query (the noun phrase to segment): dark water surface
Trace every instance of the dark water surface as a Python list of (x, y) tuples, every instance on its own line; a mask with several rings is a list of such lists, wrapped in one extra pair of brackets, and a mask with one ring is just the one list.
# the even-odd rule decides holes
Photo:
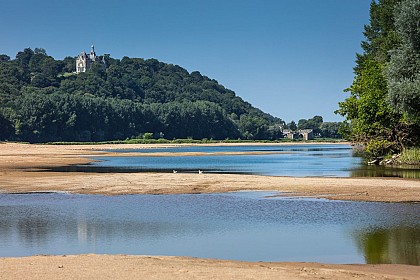
[(38, 254), (76, 254), (87, 253), (110, 254), (134, 254), (187, 256), (254, 261), (310, 261), (334, 263), (399, 263), (420, 265), (420, 204), (375, 203), (334, 201), (318, 199), (284, 198), (270, 197), (276, 193), (260, 192), (237, 192), (224, 194), (171, 195), (130, 195), (114, 196), (59, 194), (0, 194), (0, 256), (22, 256)]
[[(341, 144), (319, 145), (303, 145), (241, 146), (186, 146), (167, 148), (159, 148), (132, 150), (117, 150), (121, 153), (128, 152), (142, 153), (144, 156), (114, 157), (94, 157), (100, 161), (87, 165), (65, 167), (64, 171), (107, 172), (171, 172), (176, 169), (179, 173), (186, 172), (196, 172), (200, 170), (210, 173), (239, 173), (278, 176), (286, 176), (303, 177), (307, 176), (330, 177), (391, 177), (420, 178), (420, 168), (395, 168), (379, 166), (367, 166), (360, 157), (355, 156), (351, 146)], [(190, 152), (196, 152), (206, 154), (201, 156), (152, 156), (159, 152), (181, 153)], [(212, 155), (212, 153), (222, 153), (225, 152), (274, 152), (270, 154), (234, 155)]]

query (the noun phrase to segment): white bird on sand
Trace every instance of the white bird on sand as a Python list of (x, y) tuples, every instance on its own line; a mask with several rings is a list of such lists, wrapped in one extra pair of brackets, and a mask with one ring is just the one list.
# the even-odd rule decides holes
[(203, 171), (202, 170), (198, 170), (199, 175), (200, 174), (203, 174)]
[(173, 170), (173, 172), (174, 174), (178, 172), (179, 171)]

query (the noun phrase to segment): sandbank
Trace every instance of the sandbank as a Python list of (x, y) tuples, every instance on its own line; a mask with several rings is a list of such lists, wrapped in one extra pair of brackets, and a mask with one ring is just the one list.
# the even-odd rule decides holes
[[(11, 193), (52, 192), (61, 191), (73, 193), (110, 195), (133, 194), (155, 194), (208, 193), (247, 190), (271, 190), (278, 191), (283, 195), (324, 197), (330, 199), (365, 201), (400, 202), (420, 202), (420, 180), (369, 178), (302, 178), (227, 174), (115, 173), (51, 172), (47, 168), (89, 163), (93, 156), (108, 156), (119, 155), (118, 150), (157, 147), (156, 145), (38, 145), (7, 143), (0, 143), (0, 192)], [(420, 274), (420, 267), (404, 265), (339, 265), (312, 263), (288, 263), (246, 262), (178, 257), (111, 255), (79, 255), (75, 256), (36, 256), (16, 258), (0, 258), (0, 279), (340, 279), (417, 279)], [(104, 152), (104, 150), (114, 150), (114, 152)]]
[(306, 279), (331, 279), (338, 280), (361, 279), (400, 279), (416, 280), (420, 274), (420, 267), (404, 265), (336, 265), (312, 263), (280, 263), (258, 262), (244, 262), (183, 257), (140, 256), (120, 255), (78, 255), (76, 256), (37, 256), (18, 258), (0, 258), (0, 279), (160, 279), (274, 279), (283, 280)]
[[(289, 177), (228, 174), (154, 173), (97, 173), (75, 172), (56, 172), (46, 171), (48, 168), (90, 163), (95, 156), (132, 156), (137, 154), (129, 153), (118, 153), (119, 149), (140, 149), (158, 146), (155, 145), (39, 145), (4, 143), (0, 145), (0, 192), (15, 193), (44, 192), (53, 192), (57, 191), (73, 193), (111, 195), (134, 194), (170, 194), (193, 193), (212, 193), (245, 190), (255, 190), (278, 191), (283, 195), (304, 196), (312, 196), (332, 199), (362, 201), (401, 202), (420, 202), (420, 180), (412, 179), (386, 178), (337, 178), (307, 177), (303, 178)], [(172, 145), (162, 145), (167, 147)]]

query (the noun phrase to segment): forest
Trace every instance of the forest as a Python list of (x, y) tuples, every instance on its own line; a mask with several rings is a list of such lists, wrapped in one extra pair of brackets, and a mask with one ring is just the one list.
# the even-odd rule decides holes
[[(364, 53), (356, 55), (355, 77), (352, 84), (346, 91), (351, 95), (339, 104), (339, 108), (336, 112), (346, 118), (345, 124), (341, 126), (340, 131), (345, 138), (363, 146), (368, 156), (372, 158), (378, 158), (397, 153), (420, 146), (420, 0), (381, 0), (372, 2), (370, 9), (370, 23), (364, 29), (365, 40), (361, 44)], [(420, 150), (418, 150), (419, 158), (420, 163)]]
[(6, 55), (0, 55), (0, 140), (9, 140), (35, 142), (66, 141), (100, 141), (148, 137), (170, 139), (215, 139), (274, 140), (282, 137), (280, 127), (284, 122), (280, 119), (263, 112), (242, 99), (231, 90), (227, 89), (216, 81), (202, 75), (197, 70), (191, 73), (179, 66), (160, 62), (155, 59), (129, 58), (115, 59), (105, 54), (106, 69), (94, 62), (87, 72), (75, 74), (75, 57), (67, 57), (62, 60), (56, 60), (47, 54), (46, 50), (41, 48), (27, 48), (17, 53), (15, 60)]

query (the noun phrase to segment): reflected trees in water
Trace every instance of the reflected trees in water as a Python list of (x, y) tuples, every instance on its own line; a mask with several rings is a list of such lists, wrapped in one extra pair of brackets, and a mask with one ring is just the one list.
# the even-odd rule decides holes
[(420, 228), (416, 227), (395, 227), (393, 228), (386, 228), (366, 229), (355, 232), (354, 236), (359, 250), (363, 252), (367, 264), (399, 264), (420, 265)]
[(390, 166), (366, 165), (364, 165), (351, 171), (350, 177), (396, 177), (410, 179), (420, 179), (420, 166), (414, 165), (416, 166), (400, 166), (396, 167)]

